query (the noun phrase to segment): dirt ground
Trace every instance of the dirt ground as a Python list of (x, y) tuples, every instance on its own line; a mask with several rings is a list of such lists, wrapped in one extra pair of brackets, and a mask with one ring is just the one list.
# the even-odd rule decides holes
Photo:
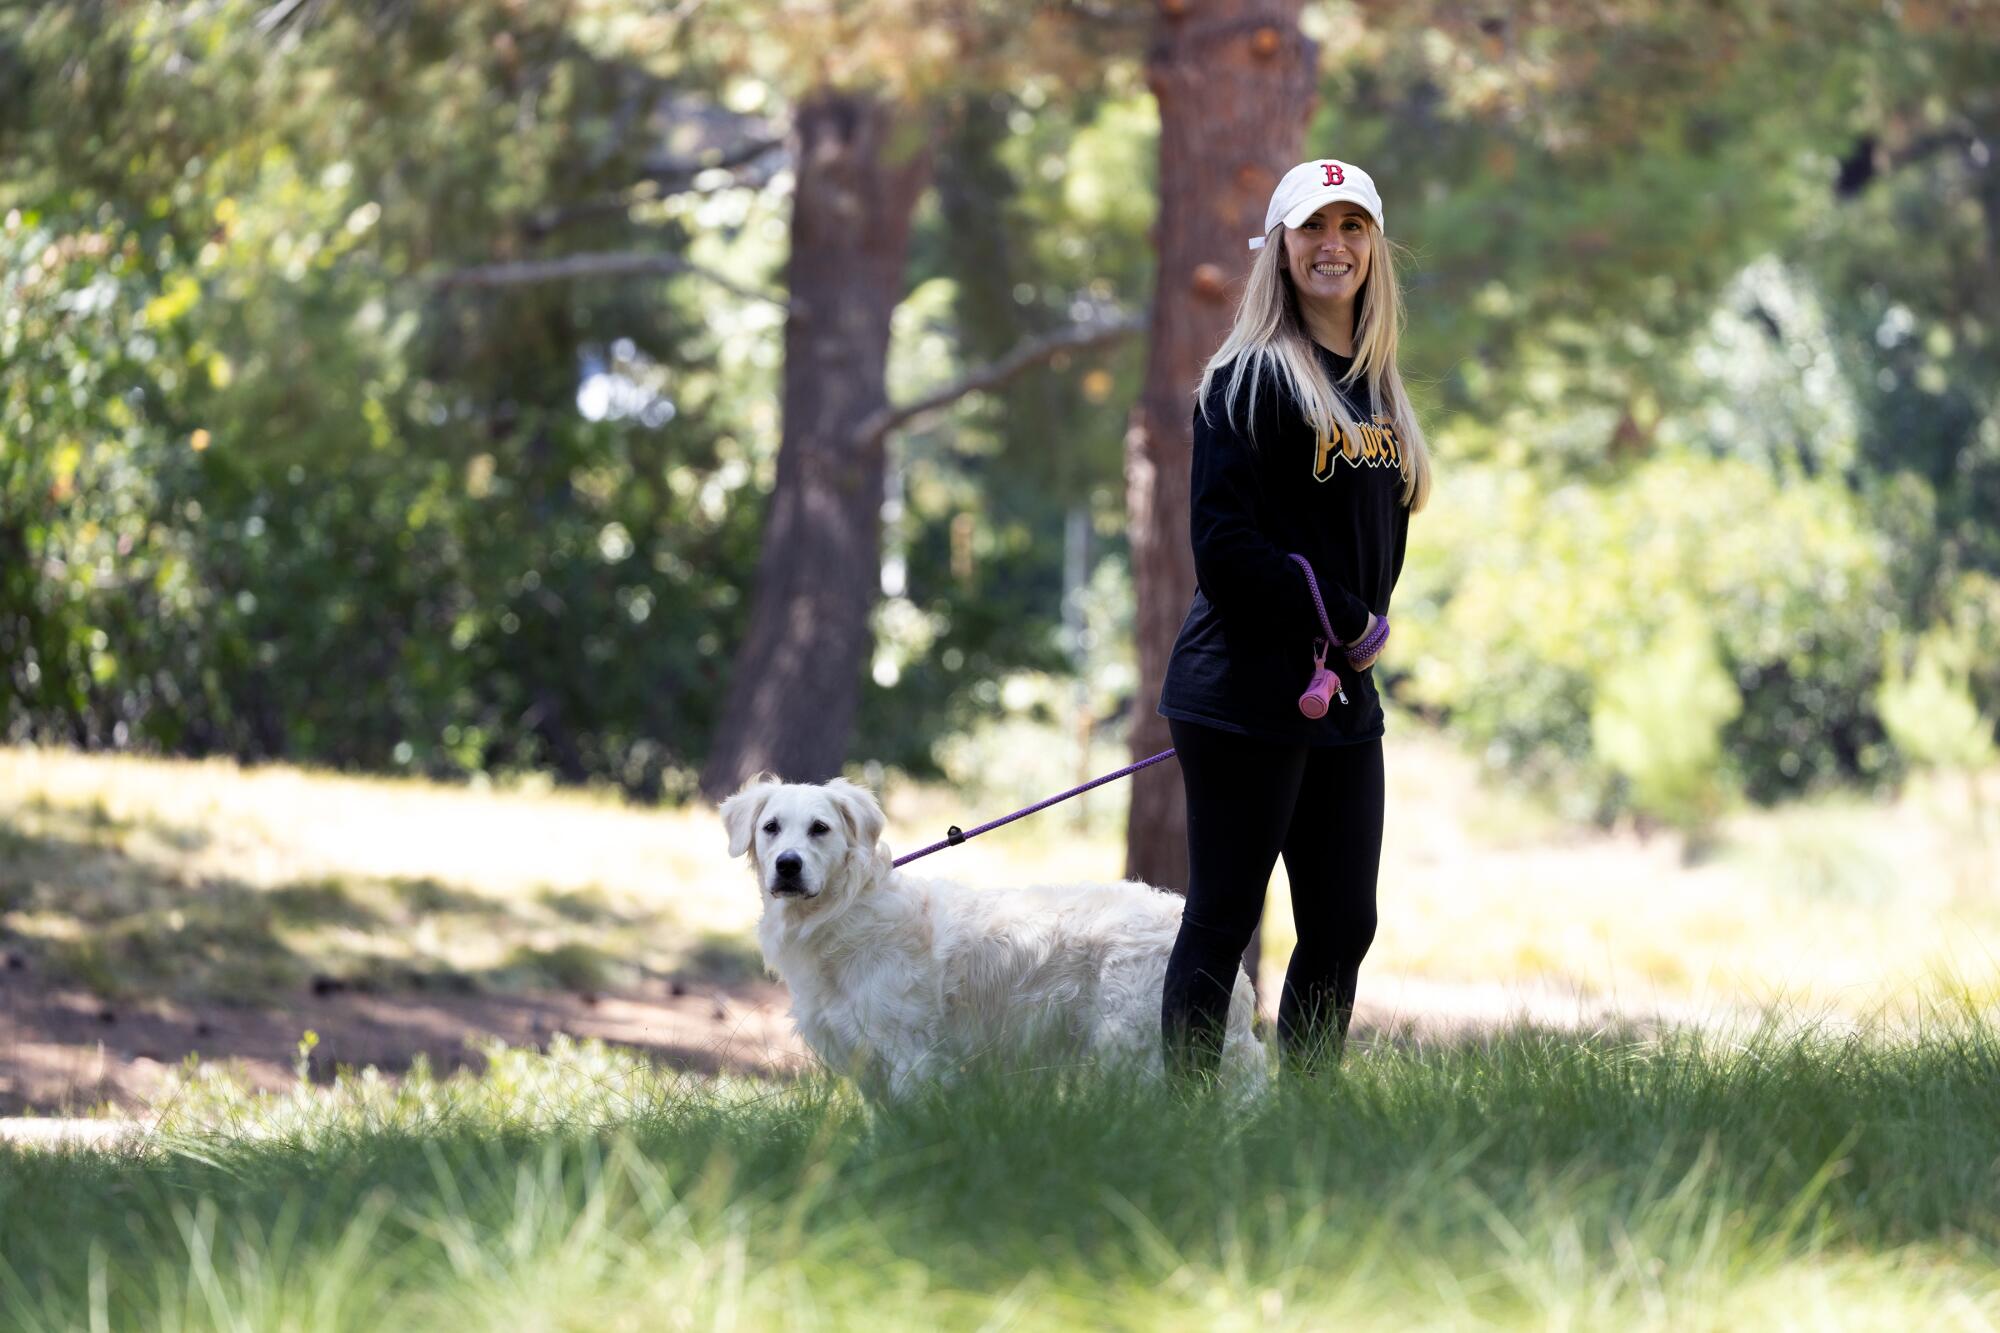
[(305, 1030), (317, 1033), (309, 1076), (328, 1080), (338, 1065), (400, 1073), (421, 1053), (441, 1072), (483, 1064), (475, 1044), (496, 1038), (515, 1046), (544, 1046), (556, 1034), (599, 1039), (646, 1053), (664, 1065), (704, 1072), (728, 1070), (777, 1076), (799, 1068), (806, 1054), (792, 1033), (782, 988), (772, 983), (696, 984), (663, 981), (642, 991), (599, 995), (559, 993), (464, 995), (338, 992), (304, 997), (279, 1011), (153, 1001), (111, 1005), (82, 990), (46, 983), (20, 969), (0, 972), (0, 1116), (77, 1114), (107, 1105), (116, 1113), (142, 1120), (157, 1112), (175, 1067), (191, 1054), (206, 1062), (231, 1062), (255, 1088), (278, 1091), (296, 1084), (295, 1053)]
[[(418, 992), (309, 994), (280, 1011), (153, 1001), (114, 1005), (73, 987), (47, 983), (22, 966), (0, 970), (0, 1139), (97, 1139), (103, 1126), (69, 1117), (109, 1114), (114, 1124), (141, 1128), (163, 1110), (174, 1070), (187, 1056), (232, 1064), (254, 1088), (278, 1092), (294, 1085), (297, 1045), (308, 1028), (318, 1035), (307, 1073), (315, 1081), (329, 1080), (337, 1066), (374, 1066), (393, 1077), (421, 1054), (440, 1072), (483, 1065), (477, 1045), (495, 1037), (513, 1046), (545, 1046), (556, 1034), (605, 1040), (677, 1069), (784, 1077), (805, 1067), (811, 1058), (793, 1032), (783, 987), (768, 980), (727, 985), (666, 979), (640, 990), (600, 994), (443, 995)], [(1382, 976), (1366, 983), (1354, 1030), (1359, 1041), (1461, 1040), (1513, 1022), (1560, 1030), (1648, 1027), (1657, 1022), (1715, 1021), (1715, 1014), (1632, 1014), (1606, 1001), (1554, 989), (1458, 984)]]

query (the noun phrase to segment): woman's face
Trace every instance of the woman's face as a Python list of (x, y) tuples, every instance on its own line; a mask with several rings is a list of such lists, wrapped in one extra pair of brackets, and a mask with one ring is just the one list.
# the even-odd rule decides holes
[(1369, 273), (1372, 240), (1366, 211), (1354, 204), (1338, 201), (1315, 212), (1297, 228), (1286, 228), (1283, 237), (1287, 271), (1302, 301), (1328, 308), (1352, 307)]

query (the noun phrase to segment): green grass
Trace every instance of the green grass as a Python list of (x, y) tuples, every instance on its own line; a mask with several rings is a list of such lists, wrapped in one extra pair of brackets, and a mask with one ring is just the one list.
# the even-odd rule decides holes
[[(1391, 773), (1406, 830), (1385, 861), (1384, 918), (1363, 1000), (1403, 979), (1555, 981), (1622, 995), (1635, 973), (1667, 994), (1724, 1000), (1717, 1023), (1655, 1040), (1510, 1029), (1476, 1043), (1358, 1049), (1337, 1079), (1287, 1083), (1259, 1106), (1058, 1071), (983, 1075), (929, 1102), (871, 1110), (838, 1082), (766, 1084), (663, 1075), (632, 1055), (560, 1042), (549, 1056), (496, 1049), (481, 1077), (344, 1075), (273, 1100), (248, 1096), (223, 1068), (193, 1066), (166, 1096), (163, 1129), (130, 1153), (0, 1152), (0, 1328), (375, 1329), (929, 1328), (1996, 1328), (2000, 1323), (2000, 980), (1993, 957), (1992, 849), (1974, 810), (1935, 791), (1745, 815), (1700, 865), (1646, 840), (1491, 817), (1465, 766), (1411, 735)], [(0, 826), (0, 933), (31, 969), (112, 995), (280, 1002), (323, 976), (360, 990), (614, 989), (642, 971), (735, 980), (762, 973), (747, 927), (758, 908), (709, 811), (635, 812), (581, 799), (0, 748)], [(949, 873), (983, 885), (1115, 875), (1122, 843), (1050, 815), (964, 848)], [(916, 846), (971, 807), (962, 793), (909, 791), (892, 804), (894, 846)], [(1728, 1017), (1777, 995), (1865, 1027), (1721, 1034)], [(1962, 1014), (1913, 1022), (1919, 995), (1956, 994)]]
[(135, 1153), (0, 1154), (0, 1324), (18, 1328), (1066, 1328), (1992, 1328), (2000, 1305), (2000, 1028), (1963, 1016), (1907, 1034), (1675, 1035), (1650, 1041), (1513, 1031), (1473, 1045), (1360, 1050), (1334, 1079), (1284, 1081), (1259, 1105), (1078, 1072), (987, 1073), (916, 1104), (872, 1109), (830, 1081), (771, 1086), (674, 1078), (600, 1047), (559, 1045), (549, 1057), (499, 1050), (483, 1078), (347, 1079), (276, 1100), (246, 1099), (213, 1073), (196, 1070), (152, 1145)]

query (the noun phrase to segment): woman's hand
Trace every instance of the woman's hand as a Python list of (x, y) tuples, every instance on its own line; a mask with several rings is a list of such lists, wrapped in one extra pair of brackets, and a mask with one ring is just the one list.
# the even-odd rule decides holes
[[(1380, 647), (1377, 651), (1366, 658), (1360, 660), (1348, 659), (1349, 666), (1357, 672), (1369, 669), (1379, 657)], [(1376, 628), (1379, 618), (1370, 611), (1363, 633), (1355, 642), (1363, 642)]]

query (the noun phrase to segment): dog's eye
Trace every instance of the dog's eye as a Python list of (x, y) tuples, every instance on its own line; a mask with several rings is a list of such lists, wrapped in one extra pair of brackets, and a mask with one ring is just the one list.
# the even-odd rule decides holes
[(819, 820), (815, 820), (808, 829), (809, 836), (817, 837), (830, 831), (829, 826), (824, 822)]
[(762, 827), (762, 831), (769, 835), (776, 835), (780, 830), (780, 822), (774, 818), (767, 821)]

